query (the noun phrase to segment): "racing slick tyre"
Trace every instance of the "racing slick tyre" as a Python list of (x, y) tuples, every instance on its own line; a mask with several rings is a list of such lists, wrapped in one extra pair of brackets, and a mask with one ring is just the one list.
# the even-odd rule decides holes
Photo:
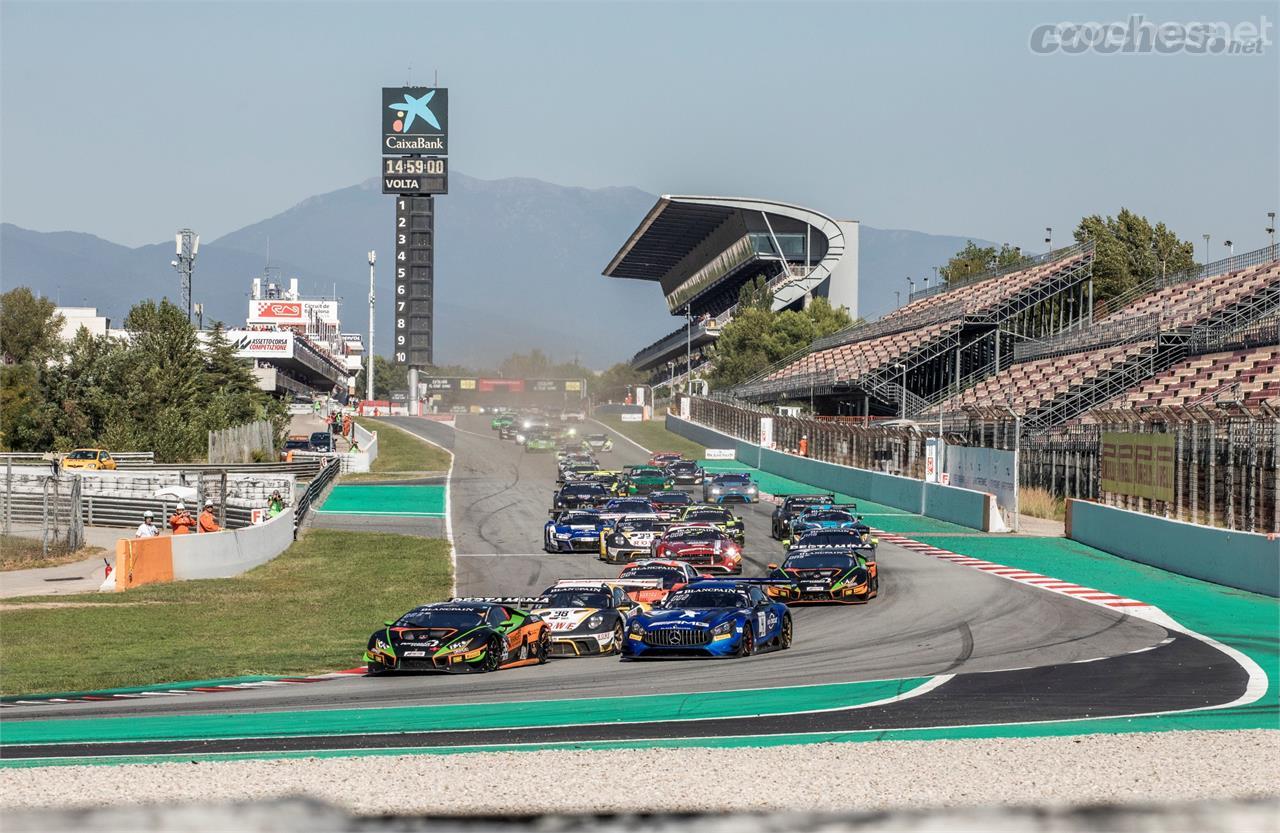
[(481, 672), (490, 672), (497, 671), (503, 663), (504, 641), (500, 635), (494, 634), (490, 639), (486, 649), (486, 656), (479, 666)]
[(541, 634), (534, 648), (534, 656), (540, 665), (547, 663), (550, 657), (551, 647), (551, 639), (549, 629), (544, 629)]
[(780, 649), (784, 650), (790, 648), (793, 641), (793, 624), (792, 619), (789, 615), (784, 617), (778, 640)]
[(367, 674), (370, 676), (379, 676), (387, 674), (388, 670), (382, 663), (369, 662), (367, 664)]
[(615, 625), (613, 632), (613, 645), (611, 653), (616, 654), (621, 654), (622, 647), (625, 636), (625, 632), (623, 623), (620, 619)]
[(755, 638), (750, 621), (744, 623), (743, 634), (739, 642), (738, 648), (735, 656), (740, 657), (746, 657), (755, 653)]

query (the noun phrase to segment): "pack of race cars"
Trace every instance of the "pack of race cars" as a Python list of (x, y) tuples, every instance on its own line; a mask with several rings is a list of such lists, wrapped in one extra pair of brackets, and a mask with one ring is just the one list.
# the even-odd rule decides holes
[[(364, 657), (371, 675), (393, 670), (488, 671), (544, 663), (553, 656), (619, 655), (624, 660), (670, 656), (736, 657), (789, 648), (795, 635), (791, 605), (809, 603), (859, 604), (876, 597), (879, 589), (875, 539), (853, 504), (839, 504), (832, 494), (778, 495), (771, 519), (772, 537), (781, 541), (786, 553), (761, 576), (742, 578), (745, 525), (728, 505), (758, 503), (761, 491), (746, 472), (707, 473), (702, 466), (675, 453), (655, 452), (647, 464), (607, 467), (597, 456), (613, 448), (608, 434), (578, 433), (575, 426), (550, 424), (535, 414), (502, 414), (492, 420), (493, 430), (535, 452), (545, 443), (556, 455), (557, 477), (542, 538), (545, 552), (580, 553), (622, 568), (615, 578), (577, 578), (558, 581), (536, 596), (461, 598), (415, 608), (371, 635)], [(692, 487), (702, 501), (678, 487)]]

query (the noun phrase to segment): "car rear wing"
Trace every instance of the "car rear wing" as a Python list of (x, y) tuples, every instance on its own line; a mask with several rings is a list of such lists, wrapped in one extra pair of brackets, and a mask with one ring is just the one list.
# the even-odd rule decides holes
[(780, 505), (784, 504), (787, 498), (792, 498), (806, 500), (812, 499), (813, 503), (833, 503), (835, 500), (835, 495), (831, 493), (811, 494), (794, 493), (790, 494), (773, 494), (774, 501)]
[(790, 580), (786, 579), (760, 578), (739, 578), (737, 577), (727, 578), (719, 576), (707, 576), (696, 579), (689, 584), (691, 585), (706, 581), (713, 581), (719, 583), (730, 583), (740, 585), (755, 585), (759, 586), (770, 585), (790, 585), (794, 583)]
[(545, 607), (550, 604), (550, 600), (547, 596), (521, 597), (511, 596), (513, 597), (457, 597), (449, 600), (453, 602), (474, 603), (485, 603), (511, 606), (524, 610), (540, 607)]

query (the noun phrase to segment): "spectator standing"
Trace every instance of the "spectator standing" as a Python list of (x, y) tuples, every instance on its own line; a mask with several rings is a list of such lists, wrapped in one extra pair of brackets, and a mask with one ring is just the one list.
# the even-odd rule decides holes
[(169, 524), (174, 535), (189, 534), (193, 532), (197, 522), (186, 508), (184, 503), (178, 502), (175, 512), (169, 519)]
[(158, 536), (159, 531), (154, 522), (154, 513), (148, 509), (144, 514), (142, 523), (137, 528), (135, 532), (135, 538), (149, 538)]
[(202, 533), (215, 532), (221, 531), (222, 529), (217, 522), (213, 512), (214, 504), (211, 499), (206, 499), (203, 509), (199, 516), (198, 525), (198, 532)]
[(274, 490), (271, 496), (268, 507), (268, 515), (273, 518), (279, 515), (284, 510), (284, 504), (281, 496), (279, 490)]

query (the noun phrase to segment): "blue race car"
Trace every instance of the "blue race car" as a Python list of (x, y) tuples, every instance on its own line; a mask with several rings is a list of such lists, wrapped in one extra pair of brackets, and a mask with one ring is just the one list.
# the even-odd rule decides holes
[(806, 532), (819, 529), (849, 529), (864, 534), (870, 530), (862, 521), (860, 516), (855, 515), (851, 510), (857, 507), (850, 505), (815, 505), (792, 519), (790, 526), (790, 537), (793, 539)]
[(741, 657), (767, 650), (782, 650), (790, 647), (793, 636), (792, 617), (786, 605), (769, 599), (757, 583), (721, 580), (695, 581), (671, 593), (650, 611), (638, 613), (632, 618), (621, 653), (623, 659), (646, 658), (668, 656)]
[(722, 503), (730, 501), (738, 501), (746, 503), (755, 503), (759, 501), (759, 494), (758, 487), (751, 480), (749, 474), (736, 472), (716, 475), (703, 482), (703, 503)]
[(601, 532), (606, 523), (599, 513), (593, 510), (572, 510), (556, 513), (544, 526), (544, 550), (548, 552), (598, 552)]

